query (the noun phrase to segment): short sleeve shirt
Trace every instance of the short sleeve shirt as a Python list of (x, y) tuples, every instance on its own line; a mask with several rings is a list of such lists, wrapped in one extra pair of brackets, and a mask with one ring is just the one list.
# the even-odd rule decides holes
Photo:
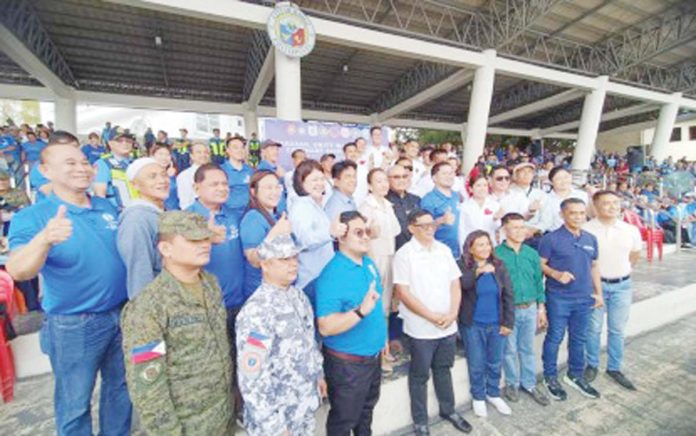
[(453, 191), (449, 197), (436, 188), (422, 198), (421, 203), (421, 208), (431, 213), (434, 219), (441, 218), (448, 210), (455, 216), (454, 225), (443, 224), (439, 226), (435, 234), (435, 238), (449, 247), (454, 258), (459, 258), (461, 254), (461, 250), (459, 244), (459, 221), (460, 217), (459, 202), (459, 195)]
[(550, 277), (546, 281), (546, 288), (548, 292), (557, 292), (568, 297), (577, 297), (590, 296), (593, 292), (593, 287), (591, 274), (592, 264), (598, 257), (598, 249), (597, 238), (583, 229), (577, 237), (563, 225), (558, 229), (547, 234), (541, 239), (539, 246), (539, 254), (541, 258), (548, 260), (548, 266), (558, 271), (566, 271), (572, 273), (576, 279), (565, 285)]
[(244, 162), (239, 170), (235, 168), (226, 160), (220, 167), (227, 173), (229, 189), (229, 195), (226, 206), (232, 209), (234, 209), (241, 217), (249, 204), (249, 182), (254, 170), (246, 164)]
[[(448, 247), (437, 241), (433, 241), (432, 246), (427, 248), (413, 238), (396, 252), (393, 263), (393, 272), (394, 284), (409, 286), (409, 293), (417, 299), (431, 311), (442, 313), (448, 313), (451, 308), (451, 288), (452, 282), (460, 277), (461, 273)], [(410, 310), (402, 302), (399, 306), (399, 313), (404, 322), (404, 332), (411, 337), (419, 339), (435, 339), (445, 337), (457, 332), (457, 326), (455, 322), (447, 329), (443, 330)]]
[[(272, 226), (264, 216), (256, 209), (250, 209), (244, 216), (240, 225), (240, 232), (242, 247), (244, 251), (258, 247), (268, 234)], [(262, 279), (261, 269), (255, 267), (244, 258), (244, 284), (243, 288), (246, 299), (261, 285)], [(279, 217), (275, 214), (274, 220)]]
[(352, 328), (338, 335), (329, 336), (324, 338), (324, 345), (331, 349), (341, 352), (361, 356), (375, 356), (385, 346), (387, 337), (387, 327), (382, 306), (382, 300), (383, 291), (378, 271), (376, 266), (369, 257), (363, 256), (361, 265), (356, 263), (341, 252), (337, 252), (321, 273), (316, 282), (316, 314), (319, 318), (333, 314), (352, 311), (360, 305), (373, 282), (377, 291), (380, 295), (373, 310), (362, 319)]
[(602, 278), (611, 279), (622, 278), (631, 274), (630, 252), (642, 250), (642, 239), (638, 228), (620, 220), (616, 220), (612, 225), (605, 225), (597, 219), (593, 219), (584, 226), (584, 229), (595, 236), (598, 242), (599, 255), (598, 256), (598, 267)]

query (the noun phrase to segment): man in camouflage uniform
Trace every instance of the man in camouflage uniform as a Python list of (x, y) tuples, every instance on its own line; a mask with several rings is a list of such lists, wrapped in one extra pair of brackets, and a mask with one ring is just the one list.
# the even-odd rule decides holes
[(290, 235), (281, 235), (259, 245), (258, 251), (263, 277), (262, 284), (248, 300), (237, 317), (236, 341), (238, 352), (238, 381), (244, 402), (244, 420), (247, 433), (251, 436), (287, 435), (298, 436), (314, 435), (315, 414), (326, 391), (326, 386), (323, 380), (322, 358), (315, 340), (313, 311), (307, 298), (301, 290), (291, 285), (296, 278), (298, 267), (297, 255), (299, 251), (295, 245)]
[(221, 291), (214, 277), (202, 270), (210, 258), (211, 238), (214, 234), (203, 217), (192, 212), (172, 211), (161, 215), (159, 223), (159, 238), (158, 249), (162, 256), (163, 270), (137, 297), (125, 306), (121, 321), (128, 389), (144, 430), (153, 434), (229, 435), (234, 433), (233, 402), (231, 394), (232, 364), (229, 353), (229, 341), (226, 325), (226, 312), (221, 300)]

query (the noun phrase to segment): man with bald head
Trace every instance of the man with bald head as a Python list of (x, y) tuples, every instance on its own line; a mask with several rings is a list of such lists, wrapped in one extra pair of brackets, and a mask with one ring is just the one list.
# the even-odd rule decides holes
[(126, 300), (125, 268), (116, 248), (117, 210), (108, 199), (88, 196), (87, 192), (94, 178), (94, 171), (87, 158), (80, 150), (77, 138), (68, 132), (56, 131), (41, 154), (41, 172), (52, 182), (52, 193), (42, 201), (19, 212), (13, 220), (9, 236), (11, 253), (5, 269), (16, 280), (28, 280), (41, 273), (44, 279), (42, 307), (46, 315), (40, 335), (42, 351), (49, 356), (55, 380), (54, 404), (57, 435), (92, 435), (91, 399), (98, 372), (101, 379), (99, 415), (100, 434), (129, 434), (131, 422), (131, 403), (127, 392), (119, 322), (121, 308)]

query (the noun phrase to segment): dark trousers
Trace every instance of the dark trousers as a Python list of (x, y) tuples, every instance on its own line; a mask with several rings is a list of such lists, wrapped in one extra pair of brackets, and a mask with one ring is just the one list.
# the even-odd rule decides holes
[(241, 305), (240, 307), (231, 308), (227, 308), (227, 328), (230, 341), (230, 352), (232, 363), (233, 374), (232, 375), (232, 393), (234, 397), (235, 412), (236, 416), (241, 417), (243, 408), (243, 400), (239, 389), (236, 370), (237, 366), (236, 357), (237, 353), (236, 342), (236, 318), (241, 309)]
[(38, 277), (30, 280), (16, 282), (17, 286), (22, 293), (24, 297), (25, 303), (28, 311), (36, 311), (41, 309), (39, 298), (39, 284)]
[(353, 434), (357, 436), (368, 436), (372, 434), (371, 427), (373, 410), (379, 398), (381, 381), (381, 366), (379, 357), (363, 362), (354, 362), (341, 359), (324, 352), (324, 371), (327, 384), (330, 407), (326, 427), (327, 435), (336, 436), (345, 436)]
[(441, 415), (452, 415), (455, 411), (455, 405), (451, 371), (454, 361), (456, 349), (456, 333), (443, 338), (435, 339), (418, 339), (407, 336), (410, 349), (411, 358), (408, 377), (411, 413), (414, 425), (427, 425), (428, 420), (427, 401), (427, 383), (432, 369), (434, 387)]

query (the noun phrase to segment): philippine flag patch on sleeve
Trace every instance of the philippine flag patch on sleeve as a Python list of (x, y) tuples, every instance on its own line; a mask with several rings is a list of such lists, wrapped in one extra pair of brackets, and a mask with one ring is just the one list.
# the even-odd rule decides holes
[(131, 355), (132, 363), (137, 364), (160, 358), (166, 354), (166, 345), (164, 341), (160, 340), (159, 341), (155, 341), (136, 347), (131, 350)]

